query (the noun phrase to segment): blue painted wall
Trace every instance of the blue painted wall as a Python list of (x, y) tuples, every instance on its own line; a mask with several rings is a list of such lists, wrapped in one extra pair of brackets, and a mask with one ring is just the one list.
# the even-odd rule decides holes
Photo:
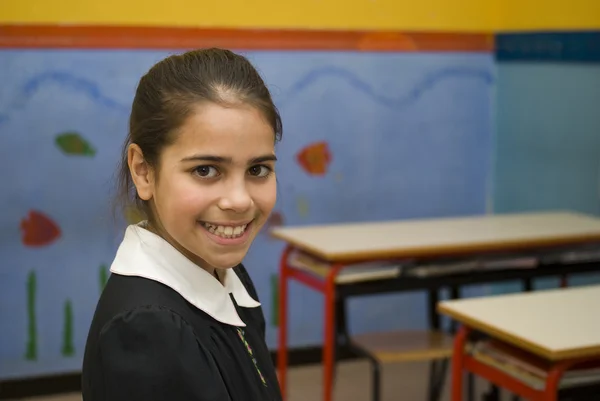
[[(583, 33), (511, 34), (498, 36), (497, 71), (496, 128), (494, 158), (493, 211), (499, 213), (506, 212), (569, 209), (600, 216), (600, 87), (600, 52), (598, 31)], [(569, 285), (587, 284), (600, 282), (598, 275), (582, 275), (570, 278)], [(520, 283), (493, 286), (492, 293), (520, 291)], [(535, 288), (550, 288), (558, 286), (558, 279), (542, 279), (535, 283)]]
[[(109, 265), (122, 235), (123, 222), (114, 226), (109, 214), (110, 190), (120, 147), (126, 133), (129, 107), (138, 78), (166, 53), (138, 51), (1, 51), (0, 72), (4, 83), (0, 98), (0, 164), (11, 178), (3, 183), (0, 223), (2, 264), (0, 268), (0, 379), (79, 370), (87, 331), (100, 290), (101, 265)], [(495, 84), (493, 55), (255, 52), (247, 54), (262, 72), (284, 117), (284, 138), (278, 149), (280, 193), (277, 209), (288, 225), (485, 213), (492, 152), (492, 95)], [(356, 331), (425, 326), (425, 297), (416, 293), (359, 299), (351, 303), (351, 328)], [(268, 321), (267, 339), (270, 346), (276, 347), (277, 322), (272, 320), (276, 298), (272, 286), (283, 244), (261, 235), (245, 260), (258, 288)], [(319, 344), (322, 333), (322, 298), (310, 290), (291, 285), (291, 346)], [(31, 209), (42, 211), (58, 224), (63, 236), (47, 247), (31, 248), (22, 245), (20, 224)], [(309, 176), (297, 163), (295, 156), (303, 147), (318, 141), (327, 141), (332, 153), (332, 164), (324, 177)], [(93, 157), (65, 155), (54, 142), (57, 133), (76, 131), (97, 150)], [(71, 331), (65, 321), (66, 301), (71, 301), (73, 354), (64, 356), (63, 346)], [(27, 360), (27, 341), (32, 334), (37, 338), (37, 357)], [(35, 273), (34, 297), (28, 310), (28, 277)]]
[(552, 209), (570, 209), (593, 214), (600, 214), (600, 65), (587, 64), (531, 63), (500, 63), (498, 67), (497, 128), (496, 158), (494, 194), (494, 211), (499, 212)]

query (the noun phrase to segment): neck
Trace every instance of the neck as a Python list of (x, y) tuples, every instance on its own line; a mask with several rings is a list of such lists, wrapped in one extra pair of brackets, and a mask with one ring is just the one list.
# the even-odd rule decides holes
[(210, 266), (202, 259), (179, 244), (175, 239), (171, 237), (161, 224), (154, 221), (153, 220), (149, 220), (145, 228), (149, 231), (161, 237), (170, 244), (188, 259), (199, 267), (205, 270), (216, 278), (220, 283), (221, 281), (214, 267)]
[(219, 283), (223, 284), (223, 283), (220, 276), (219, 275), (217, 269), (213, 269), (214, 271), (213, 270), (213, 275)]

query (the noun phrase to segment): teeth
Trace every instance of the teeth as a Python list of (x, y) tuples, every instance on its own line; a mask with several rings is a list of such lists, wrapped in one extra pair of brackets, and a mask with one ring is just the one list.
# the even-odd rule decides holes
[(203, 226), (211, 233), (224, 238), (235, 238), (241, 236), (244, 232), (247, 226), (247, 225), (238, 226), (234, 227), (228, 226), (217, 226), (206, 223), (203, 223)]

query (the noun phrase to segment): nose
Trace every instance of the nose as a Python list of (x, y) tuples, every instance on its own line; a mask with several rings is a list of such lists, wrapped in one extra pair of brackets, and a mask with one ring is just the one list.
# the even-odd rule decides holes
[(249, 210), (253, 202), (244, 182), (231, 182), (230, 185), (226, 186), (224, 194), (221, 197), (218, 205), (220, 209), (233, 211), (237, 213), (242, 213)]

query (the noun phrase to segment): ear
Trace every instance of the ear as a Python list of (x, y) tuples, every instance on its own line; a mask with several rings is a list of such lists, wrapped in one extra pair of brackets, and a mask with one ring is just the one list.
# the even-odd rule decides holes
[(136, 144), (131, 144), (128, 148), (128, 164), (138, 196), (143, 200), (147, 201), (152, 198), (154, 190), (154, 173), (152, 168), (148, 164), (144, 158), (141, 148)]

